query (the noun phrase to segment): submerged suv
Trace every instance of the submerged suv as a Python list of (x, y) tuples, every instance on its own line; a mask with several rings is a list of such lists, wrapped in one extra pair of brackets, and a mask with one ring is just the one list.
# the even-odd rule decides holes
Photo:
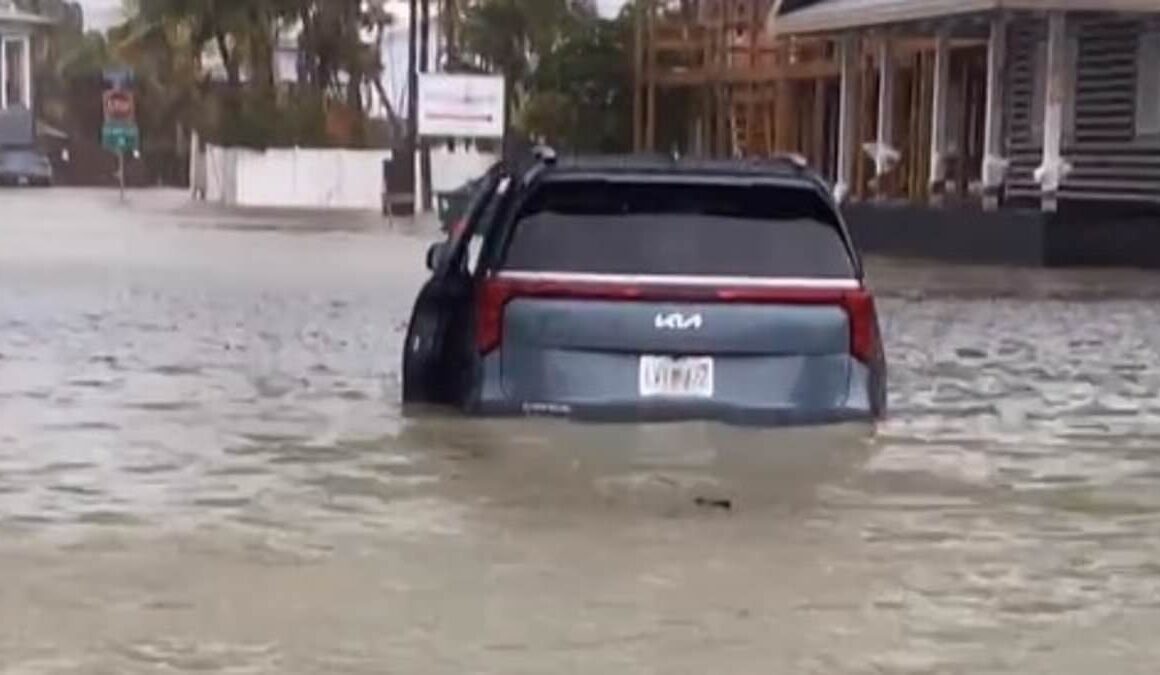
[(403, 403), (449, 405), (483, 415), (548, 415), (595, 421), (667, 421), (697, 419), (757, 425), (810, 424), (879, 419), (886, 408), (886, 366), (874, 301), (864, 282), (860, 261), (827, 186), (800, 161), (716, 162), (640, 157), (556, 160), (548, 153), (522, 169), (498, 164), (482, 179), (460, 223), (427, 253), (432, 275), (416, 301), (404, 349)]

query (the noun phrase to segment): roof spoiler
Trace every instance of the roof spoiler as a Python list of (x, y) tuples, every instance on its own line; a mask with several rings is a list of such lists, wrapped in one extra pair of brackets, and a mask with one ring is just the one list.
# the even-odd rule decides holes
[(532, 154), (536, 161), (548, 165), (556, 165), (558, 158), (556, 151), (550, 146), (541, 144), (536, 146), (532, 150)]
[(773, 155), (772, 159), (776, 161), (780, 161), (789, 163), (799, 170), (803, 171), (809, 169), (809, 162), (803, 155), (796, 153), (777, 153)]

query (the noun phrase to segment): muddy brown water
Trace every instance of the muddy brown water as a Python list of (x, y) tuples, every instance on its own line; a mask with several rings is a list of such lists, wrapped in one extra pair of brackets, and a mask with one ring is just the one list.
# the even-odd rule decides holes
[(398, 353), (429, 230), (365, 218), (227, 214), (181, 206), (182, 195), (140, 192), (126, 208), (105, 192), (0, 193), (0, 673), (608, 673), (1155, 673), (1160, 664), (1160, 318), (1154, 277), (1142, 274), (1021, 272), (873, 263), (891, 362), (892, 418), (873, 433), (857, 428), (786, 432), (733, 430), (705, 425), (585, 427), (549, 422), (480, 422), (436, 416), (404, 420), (399, 411)]

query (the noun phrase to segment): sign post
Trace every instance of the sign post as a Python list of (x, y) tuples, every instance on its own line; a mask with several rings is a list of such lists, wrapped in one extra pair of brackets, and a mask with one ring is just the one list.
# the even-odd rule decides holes
[(102, 145), (118, 156), (118, 167), (117, 174), (121, 201), (125, 200), (126, 177), (125, 172), (125, 154), (138, 151), (140, 143), (140, 135), (136, 120), (135, 99), (132, 92), (120, 88), (116, 88), (105, 92), (103, 96), (104, 124), (102, 131)]

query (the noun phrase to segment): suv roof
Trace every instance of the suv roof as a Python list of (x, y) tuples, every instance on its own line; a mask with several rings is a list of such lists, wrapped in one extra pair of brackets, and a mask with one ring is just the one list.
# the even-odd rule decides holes
[(809, 168), (805, 160), (797, 155), (784, 155), (766, 159), (746, 159), (724, 160), (637, 154), (633, 155), (571, 156), (557, 158), (554, 151), (549, 148), (538, 148), (530, 158), (508, 170), (520, 177), (524, 187), (543, 180), (554, 181), (561, 180), (640, 179), (663, 177), (690, 180), (705, 180), (717, 182), (743, 182), (766, 181), (779, 184), (814, 189), (830, 198), (831, 188), (821, 176)]
[(762, 178), (805, 179), (816, 184), (823, 184), (819, 176), (809, 169), (804, 159), (790, 155), (764, 159), (724, 160), (693, 158), (686, 158), (658, 155), (572, 156), (558, 158), (539, 155), (535, 166), (545, 167), (553, 174), (656, 174), (729, 178)]

